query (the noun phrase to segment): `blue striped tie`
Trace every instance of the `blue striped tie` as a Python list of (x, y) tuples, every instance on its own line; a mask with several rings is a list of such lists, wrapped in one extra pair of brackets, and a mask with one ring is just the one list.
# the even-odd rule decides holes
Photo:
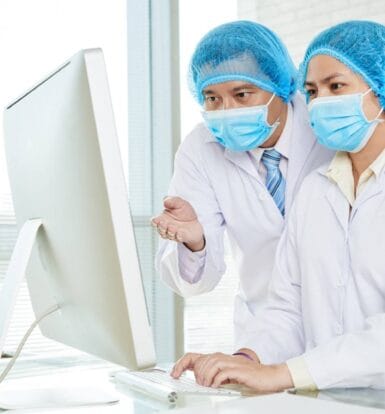
[(280, 153), (274, 149), (265, 150), (262, 157), (262, 161), (265, 167), (267, 172), (266, 181), (266, 186), (268, 190), (273, 198), (275, 203), (283, 216), (285, 215), (285, 180), (279, 168), (279, 165), (281, 157)]

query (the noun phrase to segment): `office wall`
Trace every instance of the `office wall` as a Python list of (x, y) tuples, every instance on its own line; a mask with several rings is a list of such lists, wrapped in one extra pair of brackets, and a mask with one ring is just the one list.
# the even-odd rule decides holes
[(381, 0), (273, 0), (238, 0), (238, 17), (241, 19), (253, 20), (266, 25), (273, 30), (282, 38), (289, 50), (296, 64), (300, 62), (304, 53), (306, 46), (315, 35), (325, 28), (343, 21), (353, 19), (364, 19), (373, 20), (385, 24), (385, 2)]

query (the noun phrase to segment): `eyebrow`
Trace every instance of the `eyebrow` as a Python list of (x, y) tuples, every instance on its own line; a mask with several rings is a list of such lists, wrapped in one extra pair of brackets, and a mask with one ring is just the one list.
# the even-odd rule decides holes
[(254, 89), (258, 88), (254, 85), (249, 83), (245, 83), (245, 84), (239, 86), (232, 89), (232, 91), (236, 92), (240, 90), (250, 88), (250, 89)]
[[(346, 76), (342, 73), (340, 73), (336, 72), (328, 76), (320, 81), (321, 84), (325, 84), (329, 82), (332, 79), (337, 77)], [(315, 84), (315, 82), (311, 81), (306, 81), (305, 84), (305, 86), (314, 86)]]
[[(241, 90), (249, 88), (255, 89), (258, 88), (254, 85), (250, 83), (246, 83), (239, 86), (235, 87), (230, 90), (233, 92), (237, 92)], [(215, 94), (215, 91), (209, 89), (203, 91), (203, 95)]]

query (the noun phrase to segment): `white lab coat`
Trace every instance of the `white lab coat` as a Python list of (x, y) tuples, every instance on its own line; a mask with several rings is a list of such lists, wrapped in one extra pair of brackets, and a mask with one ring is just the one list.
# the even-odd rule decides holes
[[(179, 196), (189, 201), (194, 208), (203, 227), (206, 240), (206, 253), (203, 274), (199, 281), (191, 284), (180, 277), (177, 242), (161, 240), (157, 258), (157, 267), (164, 282), (180, 295), (187, 297), (210, 291), (215, 288), (225, 271), (223, 233), (225, 229), (228, 233), (233, 255), (237, 263), (240, 278), (239, 291), (235, 299), (234, 319), (236, 344), (244, 342), (248, 336), (248, 330), (254, 324), (253, 320), (255, 312), (263, 303), (267, 294), (267, 287), (271, 276), (276, 248), (284, 227), (284, 220), (269, 193), (253, 161), (252, 155), (247, 152), (233, 152), (223, 148), (203, 124), (199, 124), (181, 144), (176, 154), (174, 173), (168, 194)], [(305, 176), (314, 169), (332, 158), (332, 153), (317, 144), (309, 124), (307, 109), (301, 95), (296, 95), (293, 101), (293, 114), (291, 130), (291, 145), (286, 180), (286, 212), (289, 212), (293, 197)]]
[(286, 229), (279, 245), (266, 309), (262, 310), (258, 316), (254, 334), (254, 348), (263, 363), (279, 363), (302, 354), (310, 373), (319, 389), (338, 387), (364, 387), (385, 388), (385, 169), (378, 178), (372, 176), (355, 202), (350, 213), (349, 202), (336, 184), (331, 182), (325, 175), (326, 167), (322, 167), (306, 178), (292, 209)]

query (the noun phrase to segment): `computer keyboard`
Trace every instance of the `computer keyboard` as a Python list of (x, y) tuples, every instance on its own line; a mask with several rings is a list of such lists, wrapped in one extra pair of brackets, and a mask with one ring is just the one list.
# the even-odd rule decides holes
[(170, 402), (175, 402), (179, 394), (197, 394), (227, 396), (239, 396), (241, 393), (235, 390), (224, 388), (211, 388), (198, 385), (195, 381), (182, 375), (179, 379), (173, 379), (167, 371), (156, 368), (143, 371), (121, 371), (115, 374), (116, 381), (127, 384), (134, 389), (144, 392), (156, 398), (166, 399)]

